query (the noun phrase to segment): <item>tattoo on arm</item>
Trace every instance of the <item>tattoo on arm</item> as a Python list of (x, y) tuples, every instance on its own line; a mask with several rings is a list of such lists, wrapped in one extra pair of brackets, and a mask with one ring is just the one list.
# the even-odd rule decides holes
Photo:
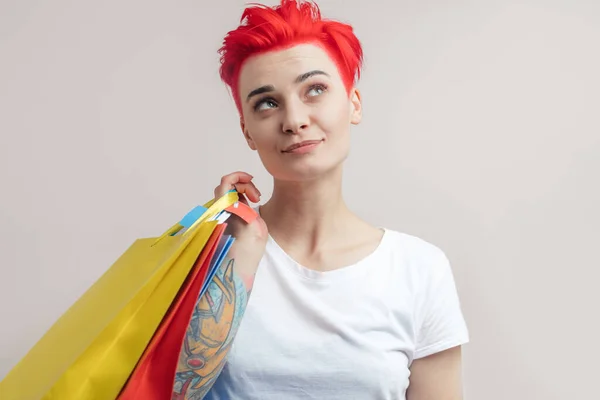
[(241, 278), (234, 272), (235, 260), (229, 257), (221, 266), (210, 283), (206, 292), (198, 301), (194, 310), (179, 357), (172, 400), (200, 400), (207, 394), (226, 362), (226, 358), (242, 318), (250, 294)]

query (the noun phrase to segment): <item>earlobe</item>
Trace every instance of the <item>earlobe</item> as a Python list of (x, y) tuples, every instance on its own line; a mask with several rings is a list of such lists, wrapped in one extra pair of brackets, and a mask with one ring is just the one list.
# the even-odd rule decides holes
[(351, 114), (351, 123), (355, 125), (359, 124), (362, 119), (362, 106), (361, 97), (360, 93), (358, 89), (354, 88), (352, 91), (351, 100), (352, 107)]
[(254, 142), (246, 129), (245, 124), (242, 117), (240, 117), (240, 127), (249, 147), (253, 150), (256, 150), (256, 146), (255, 146)]

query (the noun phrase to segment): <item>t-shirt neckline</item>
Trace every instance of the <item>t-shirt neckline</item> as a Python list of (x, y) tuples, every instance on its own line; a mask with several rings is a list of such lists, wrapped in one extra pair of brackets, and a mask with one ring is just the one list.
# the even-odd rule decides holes
[[(378, 226), (377, 228), (383, 231), (381, 239), (375, 249), (356, 262), (332, 270), (320, 271), (309, 268), (301, 264), (288, 254), (276, 241), (269, 232), (268, 237), (267, 246), (269, 246), (277, 253), (288, 261), (288, 265), (295, 273), (308, 280), (325, 282), (336, 279), (341, 279), (359, 273), (363, 270), (363, 266), (368, 265), (370, 260), (376, 257), (384, 248), (390, 233), (388, 229), (384, 227)], [(260, 216), (260, 206), (256, 206), (255, 209)]]

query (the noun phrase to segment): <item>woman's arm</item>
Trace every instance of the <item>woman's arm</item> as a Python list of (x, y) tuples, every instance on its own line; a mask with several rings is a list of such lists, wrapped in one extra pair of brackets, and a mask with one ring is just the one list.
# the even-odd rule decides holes
[[(227, 220), (226, 234), (234, 236), (235, 240), (204, 294), (198, 301), (187, 329), (180, 353), (171, 400), (202, 399), (210, 389), (221, 372), (244, 313), (253, 285), (256, 272), (265, 250), (268, 234), (267, 226), (259, 213), (254, 220), (248, 224), (234, 215)], [(239, 201), (248, 206), (248, 198), (256, 204), (260, 199), (260, 192), (252, 182), (253, 176), (238, 170), (222, 177), (219, 185), (214, 190), (215, 200), (221, 197), (234, 188), (238, 193)]]
[(236, 240), (229, 251), (219, 270), (209, 285), (207, 290), (197, 303), (180, 352), (172, 400), (202, 399), (210, 389), (223, 368), (233, 340), (236, 334), (247, 304), (253, 284), (255, 274), (261, 257), (260, 253), (247, 248), (255, 244)]
[(407, 393), (407, 400), (463, 400), (462, 377), (462, 356), (461, 347), (458, 346), (414, 361), (410, 369), (411, 373), (410, 383)]

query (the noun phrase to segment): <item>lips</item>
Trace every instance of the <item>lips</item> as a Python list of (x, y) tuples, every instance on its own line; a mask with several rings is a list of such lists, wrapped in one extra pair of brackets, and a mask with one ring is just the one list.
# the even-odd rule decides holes
[(323, 140), (309, 140), (305, 141), (293, 144), (282, 151), (285, 152), (289, 152), (302, 147), (313, 145), (320, 143)]

